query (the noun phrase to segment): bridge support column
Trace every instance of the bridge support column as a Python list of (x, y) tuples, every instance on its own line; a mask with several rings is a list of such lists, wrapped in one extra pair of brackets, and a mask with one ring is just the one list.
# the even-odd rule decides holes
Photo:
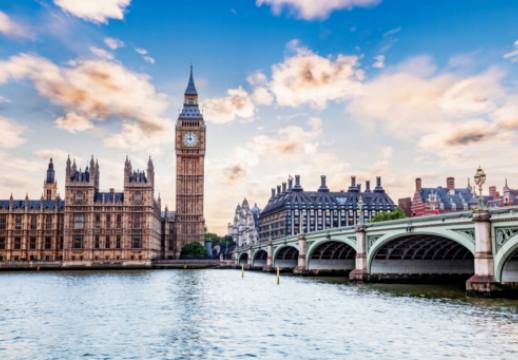
[(494, 274), (494, 264), (492, 246), (491, 229), (490, 212), (486, 209), (477, 209), (473, 211), (473, 219), (475, 231), (475, 246), (474, 269), (474, 274), (466, 283), (466, 290), (469, 295), (475, 295), (490, 296), (500, 289), (500, 285), (496, 282)]
[(264, 268), (262, 269), (265, 271), (270, 271), (272, 270), (273, 260), (273, 246), (271, 241), (269, 241), (267, 245), (267, 255), (266, 264)]
[(247, 266), (248, 268), (252, 268), (253, 266), (252, 248), (251, 250), (250, 248), (247, 252), (248, 256)]
[(364, 281), (368, 279), (367, 259), (366, 242), (366, 232), (365, 225), (361, 224), (356, 227), (356, 234), (357, 250), (355, 262), (355, 268), (349, 274), (349, 279), (352, 281)]
[(296, 268), (294, 269), (294, 273), (298, 274), (302, 274), (306, 272), (306, 238), (303, 234), (299, 236), (298, 241), (299, 252), (297, 264)]

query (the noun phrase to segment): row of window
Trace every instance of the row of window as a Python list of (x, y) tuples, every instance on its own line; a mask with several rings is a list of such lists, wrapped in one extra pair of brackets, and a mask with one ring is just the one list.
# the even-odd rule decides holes
[[(121, 229), (122, 227), (122, 214), (117, 214), (114, 219), (112, 217), (110, 214), (105, 214), (105, 228), (112, 228), (112, 219), (115, 220), (115, 227)], [(74, 214), (73, 219), (73, 229), (84, 229), (85, 225), (85, 214)], [(140, 214), (133, 214), (131, 217), (131, 224), (130, 224), (132, 228), (140, 228), (144, 225), (143, 216)], [(95, 214), (95, 220), (94, 225), (97, 229), (101, 227), (101, 214)]]
[[(48, 250), (52, 249), (52, 236), (46, 236), (43, 240), (43, 249)], [(12, 247), (12, 249), (17, 250), (22, 249), (22, 237), (14, 237)], [(28, 248), (31, 250), (37, 250), (37, 237), (30, 237), (29, 239)], [(5, 250), (7, 246), (7, 242), (5, 237), (0, 237), (0, 250)], [(60, 242), (60, 248), (64, 247), (63, 246), (63, 240), (61, 237)]]
[[(14, 228), (18, 230), (23, 229), (23, 215), (19, 214), (14, 216)], [(38, 229), (38, 215), (29, 215), (29, 228), (33, 230)], [(45, 229), (53, 229), (53, 221), (54, 215), (46, 215), (44, 221)], [(4, 230), (7, 229), (7, 215), (0, 215), (0, 230)]]
[[(116, 249), (122, 249), (122, 236), (118, 235), (113, 239), (109, 236), (104, 237), (104, 243), (102, 243), (100, 236), (94, 236), (94, 248), (97, 249), (102, 249), (100, 248), (109, 249), (113, 248)], [(77, 234), (73, 236), (72, 245), (72, 249), (84, 249), (84, 236), (81, 234)], [(141, 234), (133, 234), (131, 237), (131, 248), (137, 249), (142, 248), (142, 238)]]

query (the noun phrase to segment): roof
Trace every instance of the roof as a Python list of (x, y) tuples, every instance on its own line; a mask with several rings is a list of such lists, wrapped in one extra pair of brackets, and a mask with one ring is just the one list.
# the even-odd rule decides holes
[(161, 217), (164, 218), (172, 220), (175, 220), (176, 216), (176, 212), (174, 211), (167, 211), (167, 217), (165, 211), (161, 211)]
[(478, 202), (478, 197), (472, 193), (471, 189), (465, 188), (455, 189), (451, 191), (446, 188), (440, 187), (435, 188), (422, 188), (420, 192), (421, 197), (424, 202), (428, 202), (429, 197), (437, 196), (437, 200), (441, 202), (444, 206), (444, 210), (453, 209), (463, 209), (469, 206), (469, 204), (473, 204)]
[(111, 202), (123, 202), (124, 198), (124, 193), (122, 192), (97, 192), (95, 195), (95, 202), (104, 202), (102, 203)]
[(199, 108), (198, 104), (184, 104), (181, 112), (179, 116), (180, 118), (193, 119), (202, 119), (202, 115)]
[[(55, 209), (56, 207), (59, 209), (63, 209), (65, 205), (63, 200), (28, 200), (28, 209), (40, 209), (42, 204), (44, 209)], [(24, 209), (26, 201), (24, 200), (13, 200), (13, 209)], [(9, 207), (10, 200), (0, 200), (0, 209), (8, 209)]]
[(187, 87), (185, 91), (185, 95), (197, 95), (197, 91), (195, 85), (193, 77), (193, 68), (191, 64), (190, 70), (190, 74), (188, 83)]
[(262, 216), (295, 206), (298, 208), (302, 207), (313, 208), (347, 208), (356, 209), (358, 200), (361, 195), (365, 208), (392, 209), (396, 206), (390, 197), (383, 191), (367, 191), (363, 192), (355, 191), (340, 192), (306, 191), (295, 191), (289, 190), (269, 199), (268, 203), (261, 213)]

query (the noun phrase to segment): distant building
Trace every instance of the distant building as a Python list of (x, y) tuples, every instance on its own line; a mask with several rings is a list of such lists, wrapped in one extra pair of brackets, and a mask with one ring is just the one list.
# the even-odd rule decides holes
[(478, 198), (474, 193), (468, 179), (467, 187), (461, 188), (455, 188), (455, 179), (449, 176), (446, 180), (446, 187), (442, 187), (426, 188), (422, 186), (422, 179), (418, 177), (415, 181), (415, 191), (412, 200), (411, 210), (412, 216), (417, 216), (428, 215), (467, 210), (474, 206), (478, 203)]
[(363, 215), (366, 222), (373, 218), (378, 213), (394, 210), (396, 206), (382, 186), (380, 177), (376, 177), (376, 187), (371, 190), (370, 181), (366, 181), (366, 189), (362, 192), (361, 185), (356, 183), (356, 177), (352, 176), (350, 185), (347, 191), (332, 192), (326, 185), (326, 177), (321, 175), (321, 184), (317, 191), (304, 191), (300, 181), (300, 176), (296, 174), (294, 185), (292, 177), (272, 190), (270, 199), (260, 215), (259, 222), (259, 241), (266, 241), (309, 232), (357, 224), (360, 217), (358, 204), (361, 197), (363, 204)]
[(412, 203), (412, 199), (409, 197), (404, 198), (398, 199), (398, 206), (404, 213), (407, 217), (413, 216), (412, 215), (412, 208), (411, 210)]
[(259, 238), (258, 232), (259, 230), (259, 218), (260, 210), (256, 204), (251, 209), (246, 198), (245, 198), (242, 203), (237, 205), (234, 216), (233, 222), (228, 224), (228, 234), (231, 235), (237, 246), (253, 245), (258, 242)]

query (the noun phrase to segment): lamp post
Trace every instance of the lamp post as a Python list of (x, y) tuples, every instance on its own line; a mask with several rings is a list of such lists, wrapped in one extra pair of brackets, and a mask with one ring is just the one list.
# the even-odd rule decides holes
[(481, 208), (481, 209), (485, 207), (484, 200), (482, 194), (482, 190), (484, 182), (485, 184), (486, 179), (486, 175), (481, 166), (479, 166), (475, 173), (474, 178), (475, 183), (478, 187), (479, 191), (479, 208)]
[(360, 195), (357, 205), (357, 207), (360, 214), (359, 219), (359, 224), (362, 225), (364, 224), (364, 203), (362, 198)]

